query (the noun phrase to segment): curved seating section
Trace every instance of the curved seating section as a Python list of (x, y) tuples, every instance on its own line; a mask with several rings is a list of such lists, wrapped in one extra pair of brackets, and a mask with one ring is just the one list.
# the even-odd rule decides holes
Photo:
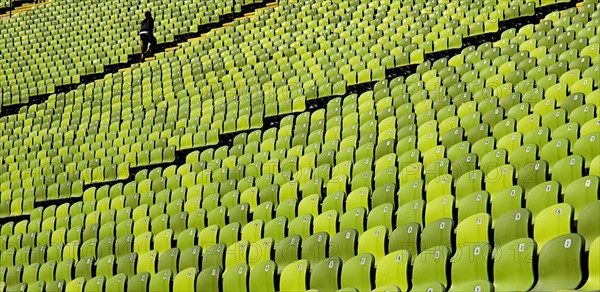
[[(356, 82), (381, 79), (381, 66), (390, 67), (421, 61), (424, 53), (460, 47), (462, 38), (497, 31), (498, 21), (533, 15), (535, 8), (541, 3), (522, 1), (493, 1), (484, 3), (449, 1), (410, 1), (393, 3), (387, 1), (317, 2), (282, 3), (273, 14), (268, 14), (236, 29), (241, 36), (227, 32), (228, 45), (254, 39), (265, 45), (270, 38), (307, 43), (312, 37), (313, 45), (302, 51), (281, 51), (286, 56), (295, 55), (299, 57), (305, 53), (337, 48), (345, 43), (357, 54), (350, 56), (341, 51), (342, 56), (352, 68), (341, 69), (343, 75), (361, 68), (376, 71), (372, 73), (365, 70)], [(232, 1), (172, 3), (166, 0), (160, 3), (133, 2), (126, 4), (107, 2), (78, 2), (60, 1), (38, 8), (22, 17), (0, 24), (0, 34), (7, 35), (0, 43), (0, 48), (9, 53), (0, 58), (2, 71), (2, 105), (25, 104), (32, 95), (53, 93), (57, 85), (80, 83), (80, 76), (103, 72), (106, 65), (126, 62), (128, 54), (139, 53), (137, 27), (141, 10), (152, 9), (157, 12), (158, 41), (173, 41), (175, 35), (196, 30), (198, 25), (217, 22), (220, 16), (242, 8)], [(80, 32), (68, 30), (72, 22), (78, 22)], [(268, 45), (264, 48), (270, 56), (276, 48)], [(259, 58), (262, 54), (251, 44), (252, 49)], [(355, 55), (378, 54), (361, 59)], [(212, 47), (214, 41), (206, 42), (202, 46)], [(242, 55), (232, 51), (230, 56)], [(218, 54), (212, 53), (210, 58), (216, 58)], [(307, 39), (303, 37), (299, 37), (300, 31)], [(48, 30), (52, 34), (44, 35)]]
[(3, 52), (0, 62), (2, 95), (2, 105), (27, 104), (30, 96), (53, 93), (56, 86), (79, 83), (81, 76), (104, 72), (104, 66), (115, 64), (127, 63), (128, 55), (141, 53), (138, 34), (139, 24), (143, 17), (143, 11), (151, 10), (155, 18), (156, 33), (157, 43), (174, 42), (176, 36), (198, 31), (199, 26), (217, 23), (221, 16), (241, 11), (241, 5), (246, 3), (222, 0), (216, 1), (130, 1), (124, 4), (117, 1), (78, 1), (58, 0), (36, 8), (13, 19), (0, 23), (0, 48)]
[[(348, 6), (343, 16), (326, 13), (325, 19), (307, 9), (313, 7), (324, 11), (344, 11), (335, 3), (322, 3), (292, 4), (228, 28), (211, 33), (207, 38), (165, 55), (157, 61), (134, 67), (132, 71), (109, 75), (100, 82), (80, 86), (78, 90), (51, 96), (47, 103), (31, 107), (21, 114), (2, 118), (4, 168), (9, 172), (20, 171), (15, 178), (28, 179), (46, 170), (51, 159), (57, 170), (48, 170), (56, 175), (67, 173), (70, 181), (81, 180), (85, 183), (108, 181), (125, 177), (127, 166), (142, 166), (171, 160), (173, 151), (218, 144), (217, 134), (261, 128), (263, 118), (304, 111), (306, 100), (345, 94), (347, 85), (385, 78), (385, 69), (421, 62), (424, 51), (429, 53), (432, 41), (418, 42), (439, 34), (435, 28), (427, 26), (419, 30), (413, 19), (426, 16), (411, 5), (404, 13), (394, 6), (376, 2), (383, 9), (396, 13), (393, 19), (364, 4)], [(468, 31), (469, 25), (442, 16), (450, 22), (440, 21), (437, 27), (458, 25), (457, 30)], [(442, 11), (428, 4), (418, 3), (414, 7)], [(320, 20), (336, 22), (325, 26), (316, 26)], [(325, 33), (340, 37), (326, 39), (319, 35)], [(375, 26), (367, 21), (383, 22), (367, 35)], [(114, 169), (121, 167), (123, 175), (114, 174)], [(476, 5), (471, 8), (477, 11), (484, 8)], [(285, 32), (283, 26), (297, 29)], [(345, 31), (347, 27), (354, 28), (351, 34)], [(389, 43), (398, 47), (382, 48)], [(462, 12), (452, 16), (459, 20)], [(101, 105), (96, 99), (102, 95)], [(469, 16), (461, 19), (469, 22)]]
[[(435, 50), (445, 28), (462, 48), (462, 37), (476, 35), (479, 23), (485, 29), (514, 12), (552, 3), (533, 2), (485, 5), (439, 1), (434, 3), (336, 2), (289, 2), (250, 19), (239, 21), (177, 51), (158, 55), (157, 60), (50, 97), (47, 102), (0, 119), (0, 216), (29, 215), (29, 219), (2, 224), (0, 235), (0, 289), (103, 291), (145, 290), (260, 291), (426, 291), (600, 290), (597, 260), (600, 249), (600, 71), (600, 5), (592, 1), (549, 15), (539, 24), (504, 31), (499, 40), (465, 48), (455, 55), (430, 62), (422, 57)], [(413, 75), (388, 78), (385, 70), (412, 64), (417, 65)], [(56, 200), (76, 197), (82, 201), (63, 204)], [(307, 104), (329, 100), (317, 110)], [(221, 141), (222, 134), (232, 135), (231, 144)], [(264, 123), (265, 118), (280, 120), (275, 126)], [(36, 207), (34, 203), (44, 201), (48, 207)], [(347, 93), (350, 85), (360, 93)]]

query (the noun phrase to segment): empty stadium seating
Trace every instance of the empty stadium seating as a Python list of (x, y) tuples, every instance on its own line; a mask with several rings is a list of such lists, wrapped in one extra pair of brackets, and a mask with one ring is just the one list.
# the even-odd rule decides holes
[[(494, 291), (600, 290), (598, 259), (600, 252), (600, 7), (596, 0), (582, 2), (546, 1), (284, 1), (249, 18), (239, 19), (175, 50), (157, 54), (156, 59), (49, 96), (43, 103), (29, 104), (29, 96), (51, 93), (54, 86), (79, 82), (80, 75), (103, 72), (103, 66), (122, 62), (139, 49), (135, 37), (138, 11), (147, 8), (164, 11), (157, 18), (159, 41), (166, 42), (239, 9), (250, 2), (141, 2), (129, 3), (56, 1), (0, 24), (0, 35), (19, 36), (16, 46), (2, 38), (0, 64), (1, 105), (26, 104), (18, 113), (0, 116), (0, 291)], [(86, 40), (64, 26), (74, 23), (85, 29), (93, 22), (99, 29)], [(25, 58), (42, 47), (48, 51), (35, 58)], [(50, 36), (40, 36), (47, 25), (52, 25)]]

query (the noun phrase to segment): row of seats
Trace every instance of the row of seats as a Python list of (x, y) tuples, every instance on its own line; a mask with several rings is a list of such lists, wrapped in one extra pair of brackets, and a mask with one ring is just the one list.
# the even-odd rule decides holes
[[(1, 269), (2, 282), (10, 287), (25, 288), (32, 291), (41, 291), (56, 288), (77, 291), (124, 291), (128, 289), (143, 291), (162, 289), (212, 291), (283, 291), (322, 290), (333, 291), (342, 288), (349, 291), (420, 291), (424, 289), (435, 291), (444, 291), (444, 287), (449, 287), (449, 291), (477, 290), (482, 291), (507, 291), (521, 290), (544, 291), (563, 288), (565, 284), (585, 290), (594, 289), (599, 285), (598, 266), (600, 240), (596, 238), (592, 244), (588, 264), (588, 274), (583, 272), (585, 262), (582, 258), (583, 240), (578, 234), (566, 234), (550, 240), (541, 250), (531, 238), (516, 239), (495, 250), (485, 243), (474, 243), (464, 246), (453, 255), (444, 246), (432, 247), (415, 256), (403, 249), (391, 252), (377, 260), (371, 253), (363, 252), (344, 260), (330, 250), (329, 257), (321, 257), (316, 261), (312, 261), (316, 246), (306, 247), (304, 242), (300, 253), (299, 243), (285, 242), (291, 245), (284, 250), (278, 246), (275, 258), (284, 257), (285, 266), (264, 258), (260, 251), (267, 251), (259, 241), (252, 250), (247, 242), (239, 242), (227, 249), (215, 246), (201, 254), (202, 248), (195, 246), (181, 251), (175, 247), (159, 255), (156, 251), (140, 254), (135, 252), (118, 257), (110, 255), (94, 261), (94, 257), (85, 257), (78, 261), (71, 259), (60, 262), (51, 261), (41, 265), (37, 263), (25, 267), (21, 265)], [(253, 261), (252, 255), (263, 261)], [(489, 281), (493, 273), (494, 285)]]
[[(533, 237), (541, 248), (552, 238), (572, 232), (570, 218), (572, 214), (567, 204), (558, 204), (545, 209), (540, 215), (543, 219), (534, 224), (530, 235), (531, 213), (528, 209), (516, 209), (508, 212), (499, 219), (492, 232), (489, 215), (482, 213), (471, 216), (456, 226), (451, 218), (441, 218), (429, 224), (421, 231), (421, 224), (414, 222), (404, 223), (390, 230), (391, 223), (386, 221), (386, 213), (375, 209), (370, 213), (366, 226), (355, 222), (354, 212), (343, 214), (339, 220), (336, 212), (325, 212), (313, 220), (312, 215), (301, 215), (294, 219), (279, 216), (266, 223), (261, 218), (245, 223), (237, 221), (226, 224), (213, 221), (214, 216), (207, 217), (205, 212), (188, 214), (179, 212), (172, 216), (162, 215), (153, 219), (148, 216), (137, 219), (126, 219), (118, 224), (102, 215), (103, 223), (87, 220), (79, 225), (72, 221), (73, 226), (58, 226), (64, 222), (62, 218), (55, 220), (45, 220), (42, 232), (33, 230), (25, 234), (17, 233), (10, 235), (10, 227), (4, 229), (0, 248), (2, 266), (10, 266), (66, 260), (72, 258), (76, 260), (90, 256), (98, 258), (114, 254), (118, 257), (131, 252), (145, 253), (153, 249), (162, 253), (174, 247), (173, 239), (177, 240), (176, 247), (184, 249), (197, 245), (208, 250), (214, 245), (230, 246), (242, 241), (254, 244), (266, 238), (275, 248), (283, 242), (293, 241), (321, 242), (326, 248), (328, 241), (332, 248), (338, 248), (337, 255), (344, 260), (357, 254), (353, 246), (359, 246), (358, 252), (364, 251), (372, 253), (377, 260), (390, 252), (403, 249), (415, 254), (436, 246), (446, 246), (451, 253), (474, 242), (484, 242), (498, 247), (517, 238)], [(597, 212), (598, 202), (587, 205), (578, 223), (577, 232), (584, 237), (586, 250), (591, 248), (591, 243), (598, 235)], [(276, 260), (279, 265), (284, 265), (285, 259)], [(314, 249), (313, 244), (308, 244), (308, 252)], [(319, 259), (328, 253), (314, 255)]]

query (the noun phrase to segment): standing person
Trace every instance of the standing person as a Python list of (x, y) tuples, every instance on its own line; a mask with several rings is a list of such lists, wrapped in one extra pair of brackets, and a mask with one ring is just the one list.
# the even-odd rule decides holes
[(145, 60), (144, 59), (144, 54), (150, 52), (156, 48), (157, 44), (156, 39), (153, 34), (154, 30), (154, 20), (150, 11), (146, 11), (145, 14), (146, 18), (142, 21), (140, 30), (139, 34), (141, 39), (142, 45), (141, 61)]

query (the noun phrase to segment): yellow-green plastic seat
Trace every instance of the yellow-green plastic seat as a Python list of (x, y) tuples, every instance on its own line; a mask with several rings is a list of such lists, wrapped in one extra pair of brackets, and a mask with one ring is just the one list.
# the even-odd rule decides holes
[(307, 238), (302, 242), (301, 258), (307, 260), (312, 264), (310, 265), (314, 265), (322, 261), (327, 257), (329, 238), (329, 234), (325, 232), (318, 232), (320, 233), (315, 233)]
[(223, 271), (221, 267), (217, 266), (207, 268), (203, 269), (198, 275), (196, 281), (195, 291), (206, 291), (215, 292), (220, 291), (220, 287), (222, 282), (222, 275)]
[(583, 286), (579, 287), (579, 290), (588, 291), (600, 290), (600, 237), (595, 238), (590, 245), (588, 260), (588, 278), (586, 281), (584, 278), (584, 282)]
[(421, 234), (420, 249), (422, 251), (438, 246), (444, 246), (451, 250), (454, 245), (454, 236), (452, 236), (454, 232), (454, 221), (450, 218), (441, 218), (426, 225)]
[(367, 230), (359, 237), (358, 244), (358, 253), (368, 253), (372, 254), (375, 258), (375, 263), (387, 253), (386, 244), (388, 236), (388, 229), (384, 226), (377, 226)]
[(126, 284), (128, 276), (124, 274), (118, 274), (108, 279), (107, 280), (105, 286), (107, 291), (111, 291), (120, 292), (126, 291)]
[(577, 232), (585, 238), (586, 246), (586, 250), (590, 249), (592, 241), (594, 241), (596, 237), (600, 236), (600, 199), (590, 203), (583, 208), (580, 213), (579, 218), (577, 222)]
[(585, 245), (583, 237), (577, 234), (565, 234), (556, 237), (546, 243), (542, 248), (539, 254), (538, 267), (538, 281), (531, 291), (543, 291), (567, 289), (575, 289), (579, 286), (583, 279), (583, 271), (582, 273), (583, 264), (581, 260)]
[(243, 263), (232, 266), (224, 271), (223, 276), (223, 291), (248, 291), (248, 285), (250, 269), (248, 265)]
[(281, 291), (300, 291), (307, 290), (308, 287), (305, 285), (309, 282), (308, 278), (310, 274), (310, 263), (306, 260), (302, 259), (289, 264), (282, 270), (280, 278), (280, 283), (279, 287)]
[(590, 175), (575, 180), (569, 184), (564, 192), (564, 202), (571, 204), (574, 208), (575, 213), (573, 218), (578, 221), (579, 214), (585, 206), (600, 199), (598, 195), (599, 192), (600, 178), (596, 176)]
[(105, 286), (106, 278), (103, 276), (98, 276), (88, 280), (85, 284), (85, 286), (84, 290), (87, 291), (100, 292), (105, 291)]
[(456, 236), (456, 249), (462, 248), (462, 247), (471, 243), (478, 242), (490, 243), (491, 227), (491, 216), (486, 213), (480, 213), (471, 216), (462, 221), (457, 225), (455, 230)]
[(534, 223), (537, 216), (541, 211), (547, 207), (558, 203), (560, 190), (560, 186), (558, 182), (554, 181), (547, 181), (538, 184), (529, 190), (526, 194), (525, 203), (525, 207), (531, 211), (533, 217)]
[(496, 291), (526, 291), (531, 289), (536, 280), (536, 276), (534, 270), (534, 258), (537, 254), (536, 249), (537, 246), (534, 240), (530, 238), (520, 238), (507, 243), (497, 249), (494, 254), (494, 267), (493, 271), (494, 281), (494, 287)]
[(188, 268), (183, 270), (182, 270), (174, 277), (173, 284), (173, 291), (190, 291), (196, 289), (196, 283), (197, 270), (194, 268)]
[(250, 291), (276, 291), (275, 278), (277, 275), (278, 266), (274, 261), (266, 261), (261, 263), (256, 266), (250, 271), (249, 284)]
[(375, 282), (376, 287), (380, 287), (391, 284), (398, 287), (403, 291), (407, 291), (410, 286), (410, 279), (408, 278), (410, 266), (412, 261), (411, 252), (402, 249), (391, 252), (380, 259), (376, 269)]
[(372, 289), (373, 278), (373, 274), (375, 258), (371, 254), (365, 253), (363, 254), (359, 254), (351, 258), (344, 262), (341, 275), (341, 285), (342, 289), (347, 288), (352, 288), (357, 289), (360, 291), (368, 291)]
[(312, 270), (310, 274), (310, 289), (316, 289), (322, 291), (334, 291), (339, 289), (339, 277), (341, 273), (342, 261), (339, 257), (334, 256), (321, 261), (317, 263), (312, 266)]
[(496, 221), (494, 231), (494, 245), (498, 247), (502, 246), (507, 243), (516, 239), (530, 237), (530, 232), (529, 232), (532, 219), (531, 211), (522, 207), (521, 209), (516, 209), (508, 212), (503, 215)]
[(82, 277), (71, 280), (67, 283), (65, 287), (65, 290), (72, 291), (84, 291), (84, 287), (86, 287), (86, 279)]
[(444, 289), (449, 285), (449, 276), (447, 273), (450, 255), (450, 251), (447, 247), (439, 245), (422, 251), (416, 258), (414, 262), (412, 274), (412, 284), (413, 290), (419, 290), (425, 286), (437, 286), (441, 285)]
[(573, 220), (573, 208), (570, 204), (564, 203), (560, 203), (548, 207), (541, 211), (536, 218), (534, 226), (533, 237), (535, 239), (539, 249), (541, 250), (547, 242), (558, 236), (571, 233), (571, 228)]
[(301, 253), (302, 238), (298, 235), (291, 235), (278, 242), (275, 251), (275, 261), (280, 270), (284, 269), (287, 265), (300, 259)]
[(491, 248), (489, 244), (484, 242), (473, 242), (471, 243), (459, 248), (451, 260), (451, 269), (452, 285), (450, 289), (454, 289), (460, 292), (459, 287), (469, 285), (469, 284), (478, 280), (488, 280), (489, 276), (488, 268), (491, 257)]

